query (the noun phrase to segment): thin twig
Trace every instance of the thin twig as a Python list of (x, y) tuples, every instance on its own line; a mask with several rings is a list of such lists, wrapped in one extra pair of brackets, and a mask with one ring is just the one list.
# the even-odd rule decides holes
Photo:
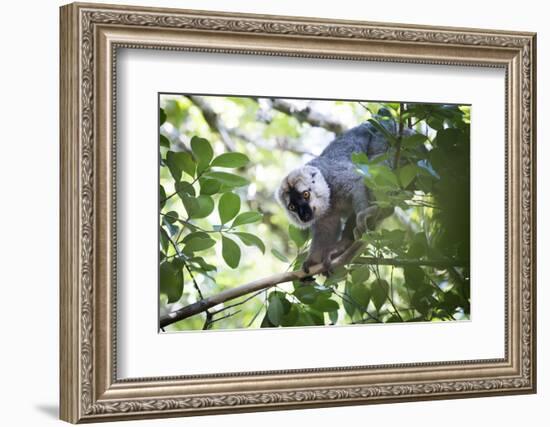
[(241, 312), (241, 310), (238, 310), (236, 311), (215, 319), (211, 319), (209, 322), (208, 327), (212, 324), (219, 321), (226, 319), (235, 315)]
[[(202, 176), (203, 174), (209, 170), (209, 168), (207, 168), (196, 176), (190, 183), (191, 186), (197, 182)], [(164, 203), (168, 200), (174, 196), (179, 194), (179, 193), (183, 191), (181, 190), (173, 193), (161, 200), (160, 203)]]
[(266, 290), (260, 290), (252, 295), (237, 303), (232, 304), (211, 312), (212, 316), (220, 313), (228, 309), (236, 307), (241, 305), (245, 303), (259, 295)]

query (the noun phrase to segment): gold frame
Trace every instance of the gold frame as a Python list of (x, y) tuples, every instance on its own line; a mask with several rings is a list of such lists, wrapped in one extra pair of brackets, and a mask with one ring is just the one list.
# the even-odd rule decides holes
[[(61, 419), (74, 423), (82, 422), (328, 406), (508, 394), (533, 393), (536, 389), (535, 286), (536, 272), (535, 103), (536, 35), (531, 33), (315, 19), (92, 4), (73, 4), (61, 7), (61, 30), (60, 133), (61, 137), (60, 346)], [(116, 380), (116, 308), (115, 170), (114, 143), (115, 117), (116, 51), (120, 47), (305, 57), (493, 67), (506, 69), (506, 177), (506, 254), (506, 296), (505, 355), (504, 359), (359, 367), (208, 375), (187, 377)]]

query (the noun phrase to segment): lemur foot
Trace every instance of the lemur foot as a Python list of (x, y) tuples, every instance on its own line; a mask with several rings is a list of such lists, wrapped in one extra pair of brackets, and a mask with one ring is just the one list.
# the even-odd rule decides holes
[[(328, 276), (333, 273), (332, 266), (332, 260), (334, 257), (332, 251), (323, 257), (322, 262), (314, 259), (308, 259), (303, 263), (302, 268), (305, 273), (308, 274), (310, 273), (310, 268), (314, 265), (318, 265), (316, 264), (322, 263), (324, 271), (323, 274)], [(310, 277), (312, 276), (307, 276)]]
[(333, 274), (332, 263), (331, 264), (332, 259), (331, 257), (331, 253), (330, 253), (325, 256), (322, 263), (323, 265), (324, 271), (322, 274), (327, 277), (328, 277)]
[(302, 267), (303, 271), (307, 274), (309, 274), (310, 270), (311, 267), (319, 263), (320, 262), (312, 259), (307, 259), (302, 265)]

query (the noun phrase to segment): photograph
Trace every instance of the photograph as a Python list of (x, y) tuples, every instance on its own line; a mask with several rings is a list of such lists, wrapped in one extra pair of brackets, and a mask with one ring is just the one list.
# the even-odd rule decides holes
[(159, 229), (158, 234), (159, 256), (158, 278), (159, 330), (164, 332), (291, 327), (345, 326), (402, 322), (449, 322), (470, 320), (470, 105), (424, 103), (399, 100), (310, 99), (218, 94), (159, 93)]

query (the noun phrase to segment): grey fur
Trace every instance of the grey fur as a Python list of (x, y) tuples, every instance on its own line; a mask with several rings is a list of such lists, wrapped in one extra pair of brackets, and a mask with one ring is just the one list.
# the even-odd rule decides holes
[[(284, 179), (279, 192), (279, 199), (292, 220), (296, 223), (296, 216), (288, 208), (288, 191), (299, 178), (301, 187), (304, 180), (315, 180), (311, 176), (312, 167), (320, 171), (328, 186), (325, 207), (317, 210), (312, 221), (307, 224), (312, 230), (312, 241), (309, 255), (303, 266), (307, 273), (311, 266), (321, 262), (328, 268), (332, 258), (338, 255), (354, 241), (354, 234), (361, 235), (367, 230), (367, 220), (380, 213), (372, 203), (372, 196), (351, 159), (352, 153), (366, 153), (369, 158), (377, 157), (389, 150), (389, 144), (384, 135), (369, 123), (365, 122), (335, 138), (320, 155), (303, 166), (292, 172)], [(384, 125), (393, 135), (398, 134), (394, 120), (383, 120)], [(315, 195), (312, 190), (312, 204), (321, 201), (313, 199)], [(347, 222), (342, 232), (342, 219)], [(389, 216), (388, 211), (384, 215)]]

